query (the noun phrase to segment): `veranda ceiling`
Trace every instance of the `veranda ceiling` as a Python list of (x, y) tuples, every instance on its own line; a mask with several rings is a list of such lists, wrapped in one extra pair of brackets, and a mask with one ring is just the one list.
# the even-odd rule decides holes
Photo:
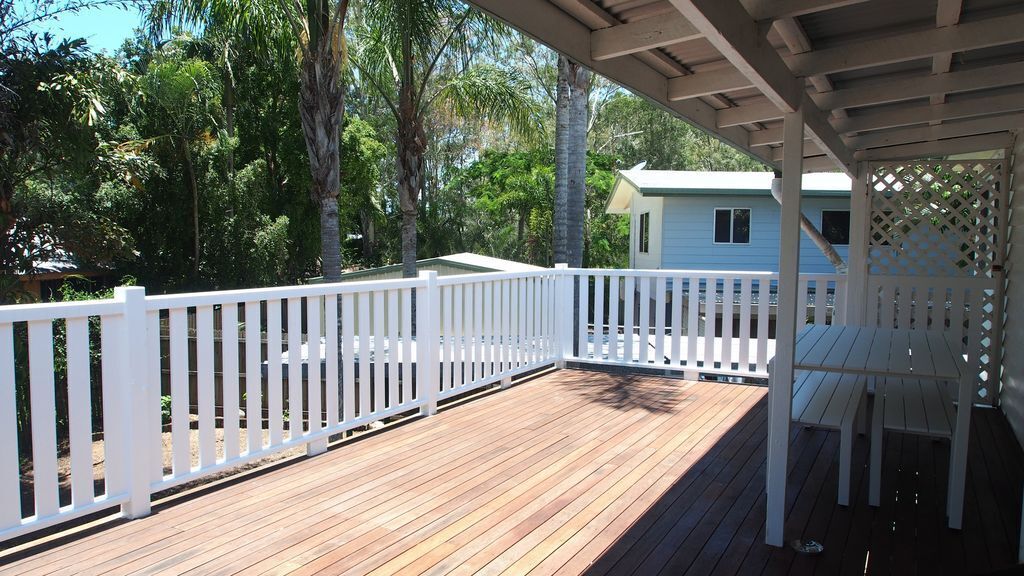
[(850, 173), (856, 161), (926, 157), (1008, 147), (1011, 129), (1024, 127), (1024, 2), (1011, 0), (469, 0), (476, 5), (544, 43), (772, 165), (782, 168), (782, 114), (803, 105), (808, 140), (804, 146), (804, 170), (843, 169)]

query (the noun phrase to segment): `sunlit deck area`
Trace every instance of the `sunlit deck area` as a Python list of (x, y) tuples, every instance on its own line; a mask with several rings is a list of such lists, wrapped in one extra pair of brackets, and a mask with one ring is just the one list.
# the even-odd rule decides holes
[(133, 521), (117, 521), (0, 556), (0, 570), (8, 574), (269, 573), (709, 574), (864, 573), (982, 573), (1015, 562), (1024, 460), (1000, 410), (975, 409), (964, 531), (949, 531), (942, 516), (949, 443), (896, 434), (890, 437), (881, 509), (867, 506), (867, 439), (855, 441), (853, 506), (836, 506), (837, 434), (792, 427), (787, 537), (815, 538), (825, 545), (824, 555), (805, 558), (764, 544), (765, 387), (563, 369), (442, 410), (439, 414), (337, 446), (319, 457), (294, 461), (213, 489), (156, 504), (153, 515)]

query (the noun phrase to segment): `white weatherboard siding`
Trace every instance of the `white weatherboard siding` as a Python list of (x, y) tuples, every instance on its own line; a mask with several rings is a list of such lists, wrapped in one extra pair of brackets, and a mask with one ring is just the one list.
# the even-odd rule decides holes
[[(703, 269), (778, 272), (778, 260), (780, 206), (773, 198), (764, 196), (738, 196), (695, 196), (664, 198), (663, 215), (664, 223), (661, 264), (663, 269)], [(751, 235), (749, 244), (717, 244), (713, 243), (714, 208), (751, 208)], [(821, 252), (805, 235), (801, 234), (800, 270), (804, 273), (835, 273), (834, 269)], [(821, 226), (821, 210), (849, 210), (849, 198), (804, 197), (802, 204), (803, 213), (817, 226)], [(844, 261), (848, 255), (848, 246), (835, 246)], [(638, 261), (636, 267), (647, 268)]]
[[(1024, 444), (1024, 355), (1015, 352), (1024, 349), (1024, 319), (1019, 315), (1024, 309), (1024, 134), (1018, 133), (1012, 159), (1012, 170), (1010, 212), (1009, 255), (1006, 268), (1007, 273), (1006, 310), (1011, 312), (1006, 319), (1004, 326), (1004, 350), (1002, 382), (1001, 405), (1019, 440)], [(1019, 311), (1015, 316), (1013, 310)]]
[[(662, 269), (663, 215), (663, 198), (642, 196), (638, 193), (634, 193), (630, 206), (630, 216), (631, 220), (630, 231), (630, 267), (636, 269)], [(640, 215), (646, 212), (650, 212), (649, 249), (648, 253), (639, 253)]]

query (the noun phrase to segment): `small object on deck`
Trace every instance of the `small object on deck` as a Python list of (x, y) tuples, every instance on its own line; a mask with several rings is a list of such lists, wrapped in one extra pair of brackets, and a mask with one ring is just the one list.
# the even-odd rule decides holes
[(820, 543), (811, 539), (804, 540), (799, 539), (790, 541), (790, 545), (797, 553), (807, 555), (820, 555), (824, 550), (824, 546)]

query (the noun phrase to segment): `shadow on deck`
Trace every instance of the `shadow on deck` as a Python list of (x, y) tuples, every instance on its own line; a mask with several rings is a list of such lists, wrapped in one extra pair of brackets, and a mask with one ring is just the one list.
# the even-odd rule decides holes
[(1016, 557), (1024, 457), (1000, 411), (978, 410), (974, 422), (964, 531), (947, 530), (943, 516), (949, 443), (893, 434), (888, 437), (881, 509), (867, 507), (867, 439), (855, 441), (854, 504), (847, 509), (836, 505), (838, 434), (792, 428), (788, 535), (823, 541), (826, 553), (814, 558), (763, 545), (766, 388), (574, 370), (556, 372), (368, 438), (336, 446), (326, 454), (271, 469), (260, 475), (158, 506), (154, 515), (20, 548), (0, 557), (0, 571), (13, 574), (133, 573), (311, 573), (754, 574), (919, 573), (923, 574), (984, 572), (1012, 565)]

